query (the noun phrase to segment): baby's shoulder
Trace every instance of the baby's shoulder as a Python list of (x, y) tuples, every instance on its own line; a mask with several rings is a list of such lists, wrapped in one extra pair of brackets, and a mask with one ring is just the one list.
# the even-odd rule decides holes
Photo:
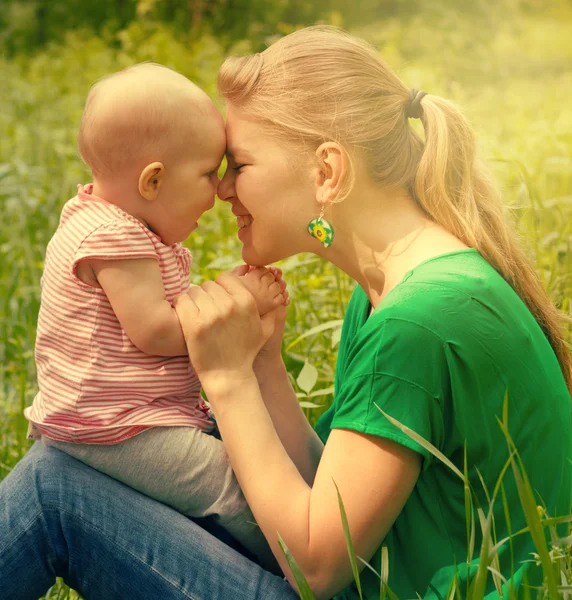
[(100, 234), (105, 235), (111, 233), (128, 237), (134, 236), (138, 237), (142, 235), (148, 238), (146, 226), (134, 217), (126, 213), (113, 204), (96, 199), (87, 201), (77, 196), (66, 202), (62, 210), (60, 221), (60, 228), (67, 228), (82, 233), (84, 237)]

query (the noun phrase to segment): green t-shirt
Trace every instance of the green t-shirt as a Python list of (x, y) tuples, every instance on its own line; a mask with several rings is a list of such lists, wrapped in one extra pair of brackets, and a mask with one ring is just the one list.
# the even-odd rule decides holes
[[(332, 429), (343, 428), (388, 438), (423, 455), (422, 470), (414, 490), (384, 541), (389, 555), (389, 586), (399, 599), (445, 597), (456, 572), (464, 595), (467, 569), (467, 546), (463, 482), (442, 463), (385, 418), (375, 405), (432, 443), (462, 471), (466, 444), (471, 485), (478, 493), (480, 507), (488, 507), (477, 472), (477, 468), (491, 494), (508, 455), (507, 444), (496, 418), (502, 418), (503, 400), (508, 389), (508, 426), (540, 505), (544, 503), (550, 516), (569, 514), (571, 498), (571, 401), (557, 359), (540, 327), (513, 289), (473, 248), (449, 253), (426, 261), (410, 271), (369, 316), (370, 303), (362, 287), (356, 288), (348, 307), (341, 338), (335, 381), (335, 401), (315, 427), (324, 442)], [(518, 585), (525, 572), (532, 583), (538, 576), (528, 559), (534, 550), (529, 534), (513, 539), (514, 570), (509, 543), (501, 548), (501, 573)], [(513, 532), (526, 526), (511, 469), (503, 479)], [(365, 599), (379, 600), (379, 579), (366, 568), (361, 576)], [(509, 535), (501, 499), (496, 501), (494, 515), (497, 541)], [(476, 571), (481, 540), (477, 517), (477, 536), (471, 574)], [(358, 598), (354, 585), (335, 599), (354, 600)], [(369, 563), (380, 572), (381, 546)], [(498, 598), (489, 575), (486, 598)]]

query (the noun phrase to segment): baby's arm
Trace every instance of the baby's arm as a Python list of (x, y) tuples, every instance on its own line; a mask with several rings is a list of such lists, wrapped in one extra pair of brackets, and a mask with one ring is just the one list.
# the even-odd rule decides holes
[(264, 267), (252, 268), (244, 275), (242, 275), (243, 267), (240, 267), (233, 272), (239, 275), (241, 279), (255, 299), (260, 316), (263, 316), (277, 307), (283, 304), (287, 304), (288, 297), (285, 282), (275, 276), (279, 270), (274, 273)]
[(107, 297), (122, 327), (135, 346), (147, 354), (161, 356), (179, 356), (188, 354), (181, 328), (175, 310), (166, 299), (158, 262), (150, 258), (119, 260), (91, 260), (87, 261), (100, 285)]

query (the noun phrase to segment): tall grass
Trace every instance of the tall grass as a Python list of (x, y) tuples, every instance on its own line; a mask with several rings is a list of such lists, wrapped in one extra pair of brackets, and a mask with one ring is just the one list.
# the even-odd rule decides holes
[[(474, 124), (484, 153), (492, 162), (504, 189), (507, 205), (538, 271), (557, 306), (572, 316), (572, 114), (565, 99), (572, 97), (572, 46), (569, 42), (572, 10), (563, 5), (534, 20), (518, 13), (500, 24), (485, 40), (473, 35), (472, 47), (465, 42), (473, 34), (473, 23), (461, 21), (439, 28), (420, 18), (406, 28), (391, 19), (356, 31), (373, 42), (410, 86), (457, 100)], [(0, 480), (8, 473), (28, 448), (23, 407), (31, 403), (37, 387), (33, 353), (39, 298), (39, 286), (45, 248), (57, 225), (61, 205), (75, 193), (77, 183), (89, 181), (76, 151), (75, 138), (85, 95), (91, 83), (103, 75), (143, 59), (164, 63), (188, 75), (212, 95), (215, 91), (216, 72), (224, 57), (220, 46), (208, 36), (190, 49), (173, 40), (168, 30), (158, 25), (150, 30), (130, 26), (113, 48), (84, 32), (70, 33), (63, 45), (49, 47), (40, 55), (0, 62), (3, 78), (0, 105), (0, 203), (2, 210), (0, 233)], [(294, 256), (282, 263), (292, 299), (285, 336), (284, 358), (309, 420), (313, 423), (331, 402), (336, 352), (344, 309), (354, 285), (346, 275), (312, 255)], [(193, 281), (211, 278), (241, 261), (235, 222), (227, 206), (219, 202), (188, 241), (194, 255)], [(488, 527), (486, 514), (472, 508), (467, 490), (468, 531), (477, 526)], [(533, 523), (535, 530), (553, 527), (553, 521), (545, 515)], [(51, 598), (67, 598), (70, 592), (58, 585), (51, 593)], [(570, 585), (572, 574), (568, 563), (565, 582), (556, 581), (558, 587)], [(554, 544), (547, 550), (553, 564), (558, 553)], [(383, 580), (388, 565), (378, 565), (384, 591)], [(249, 51), (247, 42), (237, 45), (235, 51)], [(546, 561), (545, 549), (539, 548), (539, 560)], [(486, 548), (485, 557), (494, 554), (494, 547)], [(515, 474), (520, 472), (515, 454)]]

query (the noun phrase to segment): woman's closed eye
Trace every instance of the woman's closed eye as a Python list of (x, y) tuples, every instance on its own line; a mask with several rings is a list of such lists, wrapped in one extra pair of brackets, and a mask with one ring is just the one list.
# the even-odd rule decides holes
[(233, 167), (233, 170), (238, 173), (239, 173), (244, 166), (246, 166), (246, 164), (237, 164), (237, 165)]

